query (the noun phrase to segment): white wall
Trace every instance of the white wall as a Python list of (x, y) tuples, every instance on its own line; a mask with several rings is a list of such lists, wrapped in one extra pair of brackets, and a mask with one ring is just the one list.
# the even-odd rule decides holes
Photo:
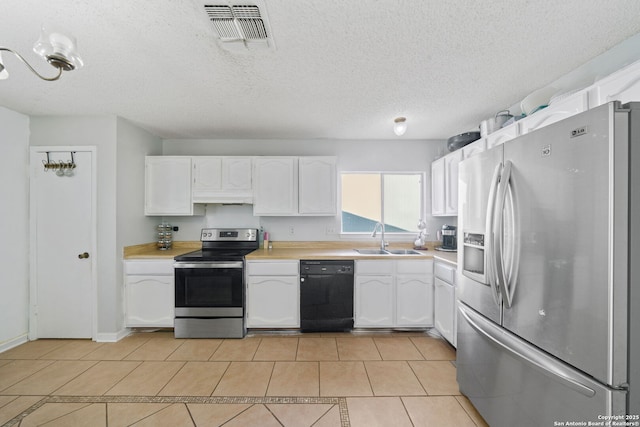
[[(445, 223), (455, 223), (453, 218), (435, 218), (430, 216), (430, 167), (432, 160), (448, 152), (443, 141), (406, 140), (399, 139), (370, 141), (354, 140), (164, 140), (163, 145), (163, 155), (280, 155), (289, 156), (320, 155), (337, 156), (338, 162), (337, 166), (338, 172), (345, 171), (423, 171), (427, 176), (426, 187), (426, 220), (431, 239), (435, 241), (435, 232)], [(175, 235), (175, 240), (198, 240), (200, 229), (204, 227), (229, 226), (263, 227), (270, 232), (272, 240), (301, 241), (340, 240), (339, 234), (326, 234), (328, 228), (340, 231), (340, 217), (253, 217), (251, 205), (231, 206), (208, 205), (205, 217), (165, 217), (167, 221), (180, 227), (180, 231)], [(294, 226), (294, 235), (289, 234), (290, 226)]]
[(3, 183), (0, 187), (0, 223), (2, 227), (2, 237), (3, 243), (0, 247), (0, 352), (26, 341), (28, 333), (29, 251), (29, 182), (28, 178), (29, 140), (29, 117), (0, 106), (0, 148), (3, 154), (3, 161), (0, 170), (0, 179)]
[(97, 264), (98, 332), (116, 331), (117, 316), (121, 309), (115, 305), (116, 261), (116, 242), (114, 237), (116, 233), (116, 181), (115, 177), (116, 165), (116, 118), (112, 116), (89, 117), (31, 116), (31, 138), (30, 142), (32, 146), (95, 146), (97, 158), (97, 220), (98, 224), (97, 237), (97, 254), (94, 254)]
[[(127, 246), (151, 242), (155, 237), (155, 226), (157, 222), (155, 218), (144, 216), (144, 156), (161, 154), (162, 146), (161, 139), (139, 128), (122, 118), (117, 118), (116, 185), (117, 202), (116, 209), (116, 254), (118, 261), (122, 256), (122, 249)], [(122, 308), (124, 304), (123, 286), (120, 280), (119, 292), (115, 294), (116, 306)], [(121, 310), (116, 320), (116, 330), (122, 330), (124, 326), (124, 314)], [(118, 279), (123, 277), (123, 267), (121, 262), (116, 262), (116, 275)]]
[(111, 340), (117, 338), (123, 327), (122, 281), (122, 246), (148, 242), (153, 240), (152, 230), (148, 225), (154, 223), (153, 219), (144, 217), (142, 208), (144, 188), (144, 155), (157, 154), (161, 151), (161, 140), (125, 121), (112, 116), (91, 117), (87, 116), (33, 116), (31, 120), (31, 145), (36, 146), (52, 145), (97, 146), (97, 236), (98, 318), (98, 340)]

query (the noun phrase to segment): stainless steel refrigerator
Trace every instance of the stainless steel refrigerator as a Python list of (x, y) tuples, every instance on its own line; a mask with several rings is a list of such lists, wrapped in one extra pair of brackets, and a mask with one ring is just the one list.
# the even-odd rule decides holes
[(460, 163), (459, 169), (457, 377), (461, 392), (468, 397), (491, 426), (552, 426), (570, 422), (639, 422), (640, 407), (640, 282), (640, 103), (620, 104), (614, 101), (524, 135)]

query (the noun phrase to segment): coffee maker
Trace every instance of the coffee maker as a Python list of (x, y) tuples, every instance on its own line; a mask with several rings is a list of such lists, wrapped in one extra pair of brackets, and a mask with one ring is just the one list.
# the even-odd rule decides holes
[(450, 225), (443, 225), (441, 231), (442, 247), (441, 245), (442, 250), (449, 251), (457, 251), (457, 227)]

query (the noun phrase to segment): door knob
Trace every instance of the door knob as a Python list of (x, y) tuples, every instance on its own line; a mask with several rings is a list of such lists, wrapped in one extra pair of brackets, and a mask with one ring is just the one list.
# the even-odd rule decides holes
[(85, 253), (78, 254), (78, 258), (81, 259), (85, 259), (89, 258), (89, 253), (87, 252), (83, 252)]

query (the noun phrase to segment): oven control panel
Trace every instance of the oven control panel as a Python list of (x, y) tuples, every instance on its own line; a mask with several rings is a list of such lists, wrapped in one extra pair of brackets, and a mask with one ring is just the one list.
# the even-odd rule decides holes
[(252, 242), (257, 240), (257, 229), (231, 229), (227, 228), (223, 229), (206, 228), (201, 230), (201, 241), (248, 241)]

